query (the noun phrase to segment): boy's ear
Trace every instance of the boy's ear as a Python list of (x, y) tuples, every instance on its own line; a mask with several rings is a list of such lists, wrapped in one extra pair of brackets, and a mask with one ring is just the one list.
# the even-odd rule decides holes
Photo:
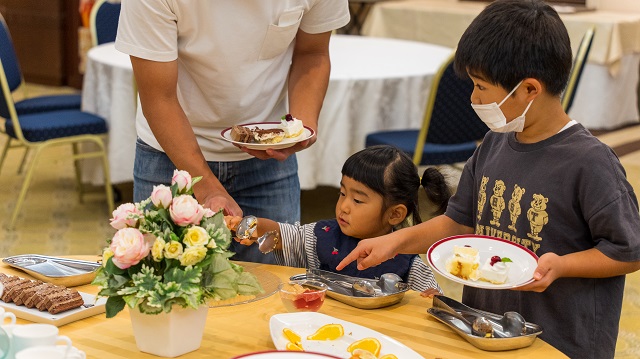
[(521, 88), (525, 90), (526, 102), (530, 102), (538, 96), (542, 94), (544, 87), (540, 81), (534, 78), (527, 78), (522, 82)]
[(388, 221), (391, 226), (395, 226), (401, 223), (405, 220), (408, 211), (406, 206), (402, 204), (397, 204), (387, 209), (386, 214), (387, 212)]

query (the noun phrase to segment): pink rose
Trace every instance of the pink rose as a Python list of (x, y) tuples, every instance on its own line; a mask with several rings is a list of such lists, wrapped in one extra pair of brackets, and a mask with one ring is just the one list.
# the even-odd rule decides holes
[(113, 228), (118, 229), (122, 229), (128, 227), (135, 227), (138, 221), (138, 217), (142, 215), (142, 214), (136, 207), (133, 203), (124, 203), (116, 208), (112, 213), (113, 217), (110, 223)]
[(181, 195), (174, 198), (170, 207), (170, 215), (175, 224), (182, 226), (187, 226), (191, 224), (199, 224), (205, 213), (204, 208), (198, 203), (196, 199), (188, 195)]
[(118, 268), (125, 269), (137, 264), (150, 253), (150, 247), (149, 243), (143, 234), (137, 228), (125, 228), (117, 231), (113, 238), (109, 248), (113, 253), (113, 262)]
[(153, 186), (153, 190), (151, 196), (152, 203), (157, 207), (164, 208), (168, 208), (171, 204), (172, 200), (172, 196), (171, 189), (164, 185)]
[(172, 179), (172, 185), (177, 183), (178, 190), (181, 192), (187, 191), (191, 189), (192, 183), (192, 178), (190, 174), (186, 171), (180, 171), (176, 169), (174, 172)]

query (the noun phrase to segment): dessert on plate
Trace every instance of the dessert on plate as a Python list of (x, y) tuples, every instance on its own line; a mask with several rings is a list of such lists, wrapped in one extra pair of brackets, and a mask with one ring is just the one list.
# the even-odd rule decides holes
[(281, 142), (285, 137), (285, 131), (279, 128), (261, 129), (258, 127), (251, 128), (239, 125), (236, 125), (231, 127), (230, 136), (233, 141), (245, 143), (274, 144)]
[(281, 118), (281, 122), (280, 127), (285, 133), (285, 138), (294, 138), (299, 136), (304, 132), (304, 127), (302, 121), (298, 119), (293, 117), (290, 113)]
[(496, 284), (502, 284), (506, 283), (508, 276), (509, 268), (511, 264), (511, 260), (507, 257), (493, 256), (487, 259), (481, 267), (480, 264), (480, 259), (478, 250), (470, 246), (460, 246), (454, 245), (454, 255), (446, 260), (445, 265), (448, 272), (462, 279), (476, 281), (480, 280)]
[(452, 274), (463, 279), (468, 280), (466, 279), (478, 280), (479, 254), (477, 249), (469, 246), (460, 246), (454, 245), (454, 253), (452, 257), (448, 258), (445, 264), (447, 271)]

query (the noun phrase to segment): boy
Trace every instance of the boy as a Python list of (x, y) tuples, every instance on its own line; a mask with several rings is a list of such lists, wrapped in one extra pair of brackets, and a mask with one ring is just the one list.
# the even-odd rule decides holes
[[(423, 253), (437, 240), (452, 235), (473, 233), (500, 237), (520, 244), (535, 252), (540, 258), (534, 274), (535, 281), (516, 290), (488, 290), (464, 287), (463, 302), (472, 307), (500, 314), (516, 310), (528, 321), (541, 325), (544, 330), (541, 338), (572, 358), (614, 358), (626, 274), (640, 269), (640, 219), (637, 200), (618, 159), (611, 149), (596, 139), (581, 125), (570, 119), (561, 106), (560, 96), (567, 82), (571, 66), (571, 49), (567, 31), (556, 12), (541, 0), (499, 0), (492, 3), (473, 21), (460, 40), (455, 58), (456, 71), (473, 79), (472, 106), (491, 130), (464, 168), (456, 194), (452, 198), (445, 214), (422, 224), (379, 237), (361, 241), (357, 248), (337, 266), (338, 270), (357, 258), (359, 269), (373, 266), (400, 253)], [(517, 205), (503, 206), (512, 197), (518, 200)], [(481, 197), (488, 200), (480, 207)]]

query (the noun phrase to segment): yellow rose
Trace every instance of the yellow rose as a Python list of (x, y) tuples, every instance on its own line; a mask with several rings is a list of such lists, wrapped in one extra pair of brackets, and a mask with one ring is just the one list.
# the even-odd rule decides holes
[(183, 247), (182, 247), (181, 243), (180, 243), (176, 241), (171, 241), (167, 243), (166, 243), (164, 247), (164, 257), (173, 259), (178, 258), (182, 255), (183, 251)]
[(193, 265), (199, 262), (204, 259), (207, 253), (207, 248), (203, 246), (195, 246), (191, 247), (188, 247), (184, 252), (180, 258), (181, 265), (186, 266)]
[(191, 226), (187, 231), (184, 237), (183, 241), (187, 247), (196, 246), (202, 246), (206, 245), (209, 241), (209, 236), (206, 230), (199, 226)]
[(102, 256), (102, 265), (105, 266), (109, 258), (111, 258), (114, 254), (109, 247), (108, 247), (104, 249)]
[(164, 254), (163, 253), (166, 243), (162, 238), (158, 237), (157, 237), (153, 244), (151, 252), (153, 257), (154, 261), (159, 262), (164, 258)]

